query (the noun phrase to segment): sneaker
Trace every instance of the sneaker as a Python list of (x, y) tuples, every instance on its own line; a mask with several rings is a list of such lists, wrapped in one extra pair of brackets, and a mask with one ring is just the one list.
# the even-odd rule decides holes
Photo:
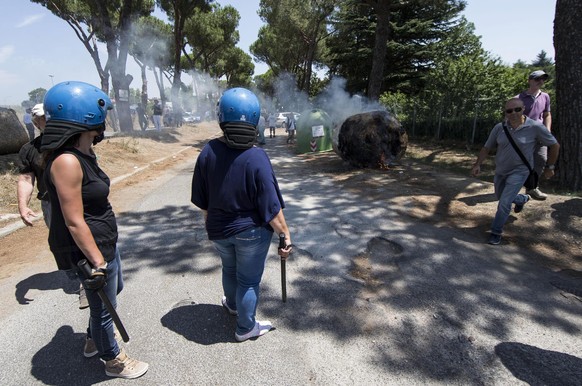
[(225, 296), (223, 296), (221, 302), (223, 307), (227, 310), (230, 315), (238, 315), (238, 313), (236, 309), (233, 309), (228, 306), (227, 301)]
[(89, 307), (89, 305), (86, 294), (85, 290), (81, 285), (79, 293), (79, 309), (85, 309)]
[[(83, 353), (85, 357), (89, 358), (95, 356), (98, 352), (96, 345), (93, 339), (89, 337), (86, 337), (85, 345), (84, 348)], [(123, 342), (123, 340), (120, 334), (116, 328), (114, 330), (114, 337), (119, 347), (120, 347)]]
[(495, 245), (499, 245), (501, 241), (502, 236), (500, 235), (495, 234), (491, 234), (489, 240), (488, 239), (488, 244)]
[(515, 204), (514, 211), (515, 213), (519, 213), (523, 210), (525, 203), (527, 203), (531, 198), (531, 196), (527, 194), (525, 195), (526, 199), (523, 204)]
[(547, 199), (548, 195), (540, 191), (539, 188), (537, 188), (530, 190), (526, 191), (527, 196), (528, 194), (532, 198), (536, 200), (542, 200), (542, 201)]
[(273, 327), (270, 321), (257, 321), (254, 328), (246, 334), (240, 335), (237, 333), (235, 333), (235, 338), (238, 342), (242, 342), (247, 340), (251, 338), (258, 337), (263, 335), (270, 331)]
[(128, 357), (124, 350), (122, 349), (116, 358), (106, 361), (105, 371), (107, 376), (129, 379), (137, 378), (146, 373), (149, 367), (147, 363)]
[(93, 339), (87, 336), (84, 347), (83, 354), (86, 358), (90, 358), (98, 354), (98, 352), (97, 348)]

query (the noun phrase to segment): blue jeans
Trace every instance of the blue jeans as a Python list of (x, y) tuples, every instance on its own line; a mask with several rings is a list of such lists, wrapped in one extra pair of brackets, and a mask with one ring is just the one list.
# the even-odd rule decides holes
[(259, 299), (259, 286), (264, 270), (267, 255), (270, 245), (273, 232), (263, 227), (250, 228), (229, 238), (221, 240), (214, 240), (214, 245), (222, 260), (222, 280), (223, 290), (229, 307), (238, 311), (236, 333), (240, 335), (247, 333), (255, 327), (255, 321), (256, 310)]
[(265, 142), (265, 137), (264, 133), (265, 127), (259, 127), (258, 130), (258, 143), (260, 144), (264, 144)]
[[(100, 358), (106, 361), (113, 359), (118, 355), (120, 350), (114, 337), (114, 324), (110, 314), (99, 296), (97, 291), (85, 288), (86, 294), (90, 309), (89, 327), (87, 331), (87, 336), (93, 339), (99, 352)], [(116, 296), (123, 290), (123, 283), (120, 256), (118, 249), (115, 250), (115, 258), (108, 263), (107, 268), (107, 280), (103, 290), (115, 309), (116, 307)]]
[(499, 201), (496, 214), (491, 229), (491, 233), (498, 235), (502, 235), (503, 227), (508, 218), (512, 208), (512, 204), (523, 205), (527, 200), (527, 196), (524, 194), (519, 194), (520, 191), (529, 174), (529, 170), (521, 171), (510, 174), (502, 176), (496, 174), (494, 178), (495, 195)]

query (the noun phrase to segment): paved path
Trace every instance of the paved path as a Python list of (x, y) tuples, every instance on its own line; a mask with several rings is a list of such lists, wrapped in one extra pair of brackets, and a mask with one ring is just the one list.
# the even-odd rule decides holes
[[(158, 180), (145, 182), (127, 190), (138, 198), (129, 210), (118, 215), (126, 287), (119, 299), (119, 311), (130, 335), (129, 354), (150, 363), (150, 371), (139, 380), (127, 381), (106, 378), (101, 361), (81, 355), (88, 313), (76, 309), (75, 288), (55, 268), (47, 251), (34, 271), (24, 269), (20, 275), (0, 281), (0, 290), (15, 293), (10, 303), (2, 307), (0, 378), (1, 385), (87, 385), (96, 383), (150, 385), (260, 384), (265, 385), (504, 384), (579, 384), (582, 377), (582, 303), (549, 283), (569, 279), (530, 263), (526, 253), (514, 246), (492, 247), (459, 230), (405, 219), (390, 208), (389, 175), (356, 173), (350, 186), (334, 182), (328, 174), (306, 173), (305, 162), (291, 154), (280, 136), (266, 145), (287, 203), (286, 216), (298, 249), (287, 264), (288, 302), (283, 304), (280, 297), (280, 267), (273, 241), (262, 287), (258, 318), (271, 320), (277, 329), (254, 341), (234, 342), (234, 320), (221, 307), (220, 262), (206, 236), (201, 215), (188, 201), (194, 160), (167, 172)], [(374, 276), (367, 286), (360, 275), (352, 276), (356, 256)], [(358, 190), (358, 179), (379, 179), (376, 191)]]

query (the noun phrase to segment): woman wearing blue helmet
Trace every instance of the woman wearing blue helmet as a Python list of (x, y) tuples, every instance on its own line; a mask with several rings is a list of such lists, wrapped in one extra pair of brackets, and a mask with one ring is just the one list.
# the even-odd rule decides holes
[(46, 165), (44, 179), (50, 199), (52, 214), (49, 229), (49, 245), (60, 270), (76, 270), (78, 261), (86, 259), (92, 268), (90, 277), (82, 281), (90, 308), (89, 328), (84, 349), (84, 357), (91, 357), (98, 354), (106, 362), (105, 371), (108, 376), (127, 378), (136, 378), (148, 371), (148, 364), (128, 357), (115, 339), (112, 318), (98, 294), (98, 290), (103, 290), (115, 308), (116, 296), (123, 288), (120, 257), (116, 244), (118, 236), (115, 216), (108, 200), (110, 181), (107, 175), (98, 166), (92, 145), (98, 143), (103, 137), (107, 112), (112, 106), (110, 99), (101, 89), (86, 83), (71, 81), (57, 84), (46, 93), (44, 103), (47, 121), (40, 149), (45, 153)]
[(284, 233), (286, 246), (278, 251), (285, 260), (291, 251), (291, 237), (283, 214), (284, 202), (270, 161), (264, 150), (254, 146), (260, 114), (260, 105), (256, 96), (245, 88), (233, 88), (224, 92), (218, 104), (218, 120), (224, 135), (209, 142), (203, 149), (198, 157), (193, 176), (191, 202), (204, 211), (208, 237), (214, 244), (222, 260), (222, 282), (224, 294), (222, 304), (229, 313), (237, 316), (235, 339), (240, 342), (263, 335), (272, 329), (270, 321), (256, 321), (255, 317), (259, 296), (259, 287), (273, 233)]

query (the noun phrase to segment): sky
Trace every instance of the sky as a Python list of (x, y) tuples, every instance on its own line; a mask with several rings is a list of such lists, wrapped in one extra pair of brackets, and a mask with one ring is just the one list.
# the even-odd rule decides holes
[[(92, 59), (69, 25), (42, 6), (26, 0), (0, 0), (0, 106), (19, 106), (22, 101), (28, 99), (28, 92), (40, 87), (47, 89), (59, 82), (70, 80), (79, 80), (99, 86), (100, 82)], [(553, 43), (553, 23), (556, 0), (468, 0), (464, 16), (475, 25), (475, 33), (480, 36), (483, 48), (509, 65), (519, 60), (530, 64), (543, 49), (551, 59), (555, 57)], [(241, 16), (239, 27), (240, 40), (238, 46), (248, 53), (249, 46), (255, 41), (262, 22), (257, 14), (260, 0), (216, 0), (223, 6), (230, 4), (238, 10)], [(140, 72), (133, 59), (129, 57), (127, 72), (133, 75), (134, 81), (129, 87), (140, 88)], [(153, 75), (149, 71), (148, 76), (150, 97), (159, 96)], [(267, 69), (265, 63), (255, 63), (255, 74), (263, 74)], [(106, 55), (102, 54), (100, 59), (105, 60)]]

